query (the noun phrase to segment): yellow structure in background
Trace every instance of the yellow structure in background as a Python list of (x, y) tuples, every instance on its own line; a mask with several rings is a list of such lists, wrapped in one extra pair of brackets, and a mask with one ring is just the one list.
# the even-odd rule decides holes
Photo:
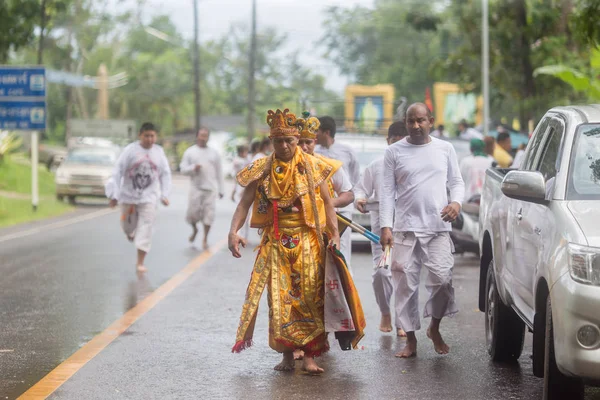
[(365, 133), (386, 132), (389, 125), (393, 122), (394, 106), (394, 97), (395, 93), (394, 86), (390, 84), (382, 84), (373, 86), (355, 85), (350, 85), (346, 87), (345, 96), (345, 127), (347, 131), (359, 131)]
[(451, 120), (447, 120), (445, 113), (446, 113), (447, 103), (449, 95), (458, 95), (462, 94), (467, 95), (471, 94), (462, 90), (458, 84), (439, 82), (433, 85), (434, 107), (435, 124), (456, 124), (463, 118), (470, 122), (473, 122), (477, 125), (481, 124), (483, 120), (483, 99), (480, 95), (476, 97), (474, 115), (469, 116), (465, 115), (457, 115)]

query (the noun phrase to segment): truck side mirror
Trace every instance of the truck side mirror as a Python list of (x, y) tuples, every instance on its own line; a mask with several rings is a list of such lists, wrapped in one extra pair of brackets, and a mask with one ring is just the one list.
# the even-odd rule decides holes
[(549, 203), (546, 199), (546, 183), (544, 177), (540, 172), (534, 171), (511, 171), (507, 173), (502, 182), (501, 187), (503, 194), (510, 198), (538, 204), (546, 205)]

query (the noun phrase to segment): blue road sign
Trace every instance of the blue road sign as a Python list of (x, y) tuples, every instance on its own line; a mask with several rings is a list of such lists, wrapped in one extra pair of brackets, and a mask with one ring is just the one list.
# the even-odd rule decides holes
[(37, 66), (31, 67), (7, 66), (0, 66), (0, 129), (19, 130), (38, 130), (45, 129), (46, 125), (46, 79), (45, 68)]
[(46, 128), (46, 122), (45, 101), (29, 102), (8, 102), (0, 101), (0, 129), (13, 130), (41, 130)]

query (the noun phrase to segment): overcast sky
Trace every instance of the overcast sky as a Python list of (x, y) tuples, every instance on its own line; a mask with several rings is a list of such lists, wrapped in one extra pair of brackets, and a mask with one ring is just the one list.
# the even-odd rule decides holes
[[(325, 18), (324, 11), (329, 6), (351, 7), (355, 5), (372, 6), (375, 0), (257, 0), (257, 26), (273, 26), (279, 31), (288, 35), (288, 41), (287, 46), (290, 51), (308, 47), (308, 52), (315, 53), (315, 58), (309, 61), (313, 69), (327, 78), (327, 87), (341, 94), (347, 82), (345, 78), (340, 76), (338, 70), (331, 64), (320, 56), (325, 52), (325, 48), (318, 48), (317, 43), (324, 33), (322, 26)], [(204, 41), (217, 38), (227, 33), (231, 24), (237, 23), (241, 21), (250, 24), (251, 16), (251, 0), (199, 0), (199, 11), (200, 41)], [(144, 20), (149, 21), (152, 15), (163, 14), (169, 15), (178, 27), (179, 31), (187, 38), (193, 38), (193, 13), (192, 0), (148, 0), (148, 6), (145, 11)]]

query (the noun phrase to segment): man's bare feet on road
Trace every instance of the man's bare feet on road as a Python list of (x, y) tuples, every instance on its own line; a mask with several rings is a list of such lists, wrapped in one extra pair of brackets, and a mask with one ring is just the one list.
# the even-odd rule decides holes
[(192, 243), (194, 242), (196, 237), (198, 233), (198, 230), (196, 226), (193, 226), (193, 230), (192, 234), (189, 238), (189, 242)]
[(406, 332), (402, 329), (401, 328), (397, 328), (397, 336), (400, 337), (407, 337), (407, 336)]
[(209, 246), (207, 241), (206, 238), (203, 242), (203, 250), (208, 250), (209, 248)]
[(294, 359), (295, 360), (303, 360), (304, 356), (304, 352), (302, 350), (298, 349), (297, 349), (293, 351)]
[(432, 340), (435, 350), (438, 354), (447, 354), (450, 352), (450, 348), (444, 341), (438, 329), (434, 329), (430, 327), (427, 331), (427, 337)]
[(303, 365), (302, 369), (311, 375), (319, 375), (323, 373), (324, 369), (319, 367), (313, 357), (304, 357), (303, 361)]
[(136, 271), (140, 273), (144, 273), (147, 272), (147, 268), (143, 265), (137, 265), (136, 267)]
[(386, 315), (382, 314), (381, 319), (379, 330), (382, 332), (387, 333), (392, 332), (391, 317), (390, 313)]
[(277, 365), (273, 368), (277, 371), (290, 371), (294, 370), (295, 366), (295, 362), (294, 360), (293, 353), (283, 353), (283, 360)]
[(409, 358), (416, 357), (417, 353), (417, 341), (415, 337), (415, 339), (411, 339), (409, 338), (406, 343), (405, 347), (399, 352), (395, 355), (395, 357), (402, 358)]

